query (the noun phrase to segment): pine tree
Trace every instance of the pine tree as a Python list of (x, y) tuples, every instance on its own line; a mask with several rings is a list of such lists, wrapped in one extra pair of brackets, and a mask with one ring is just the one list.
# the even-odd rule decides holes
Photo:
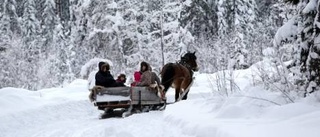
[(0, 80), (1, 82), (0, 87), (9, 86), (15, 86), (18, 82), (16, 81), (18, 74), (18, 60), (24, 58), (21, 58), (17, 55), (21, 54), (21, 50), (16, 50), (21, 48), (15, 46), (21, 46), (19, 42), (18, 44), (20, 33), (20, 29), (18, 17), (16, 13), (16, 4), (15, 0), (6, 0), (1, 4), (0, 19), (0, 34), (1, 32), (0, 39), (0, 63), (2, 67), (1, 73), (0, 76)]
[(70, 5), (70, 1), (68, 0), (55, 0), (56, 6), (56, 13), (60, 18), (63, 25), (67, 25), (68, 23), (69, 20), (70, 22), (70, 8), (69, 10)]
[[(42, 14), (41, 21), (41, 33), (43, 46), (42, 47), (41, 52), (48, 54), (47, 51), (52, 47), (53, 41), (53, 34), (56, 24), (58, 24), (58, 20), (56, 15), (55, 12), (55, 5), (54, 0), (46, 0), (44, 6), (44, 10)], [(47, 55), (45, 55), (44, 57), (45, 59)]]
[(311, 9), (315, 11), (309, 11), (311, 12), (315, 12), (316, 14), (314, 17), (314, 19), (312, 39), (308, 45), (309, 49), (309, 55), (307, 61), (308, 78), (309, 84), (307, 89), (307, 93), (310, 93), (320, 89), (320, 46), (320, 35), (319, 37), (320, 31), (320, 25), (319, 27), (320, 19), (320, 10), (319, 12), (320, 5), (320, 1), (317, 0), (317, 3), (315, 3), (316, 9)]
[(12, 33), (10, 29), (10, 19), (6, 13), (5, 11), (3, 15), (0, 11), (0, 24), (2, 24), (0, 27), (0, 34), (1, 32), (0, 39), (0, 63), (2, 67), (0, 75), (0, 80), (1, 82), (0, 87), (3, 87), (8, 86), (12, 84), (13, 80), (14, 79), (10, 78), (10, 69), (8, 65), (4, 65), (7, 64), (11, 61), (8, 57), (8, 49), (12, 48), (11, 41), (12, 37)]
[(218, 4), (217, 1), (193, 0), (190, 2), (192, 3), (187, 3), (190, 1), (184, 1), (181, 3), (182, 9), (179, 19), (180, 22), (182, 27), (186, 27), (187, 26), (188, 28), (194, 36), (199, 37), (210, 37), (215, 36), (217, 35), (218, 25), (217, 18), (218, 20), (217, 12), (217, 8)]
[(218, 22), (219, 30), (218, 32), (219, 38), (226, 42), (225, 46), (229, 47), (228, 48), (228, 52), (231, 53), (229, 64), (229, 68), (236, 69), (244, 68), (253, 63), (254, 62), (249, 62), (248, 55), (248, 50), (253, 49), (252, 41), (254, 41), (253, 34), (255, 27), (254, 20), (255, 22), (256, 17), (255, 13), (256, 9), (256, 5), (254, 0), (245, 1), (243, 0), (233, 0), (231, 1), (218, 1)]
[(5, 49), (9, 48), (9, 43), (10, 45), (9, 41), (11, 40), (13, 34), (10, 28), (11, 28), (10, 17), (8, 13), (8, 10), (6, 5), (8, 4), (6, 0), (3, 5), (3, 12), (0, 12), (0, 20), (1, 18), (0, 23), (1, 23), (0, 30), (2, 35), (0, 37), (1, 37), (0, 42), (1, 45), (0, 46), (3, 52), (4, 50), (5, 52)]
[(22, 18), (23, 22), (22, 27), (23, 25), (23, 31), (22, 29), (24, 47), (23, 48), (24, 52), (24, 56), (25, 62), (18, 67), (23, 68), (28, 68), (23, 71), (21, 69), (21, 75), (23, 75), (26, 77), (23, 77), (22, 81), (26, 81), (25, 87), (29, 89), (35, 89), (39, 88), (37, 84), (38, 80), (39, 80), (38, 73), (40, 73), (36, 70), (40, 67), (39, 66), (38, 64), (41, 52), (40, 49), (41, 49), (41, 45), (39, 37), (40, 29), (40, 23), (38, 19), (36, 17), (37, 10), (35, 8), (35, 4), (34, 0), (29, 0), (24, 3), (24, 13)]
[[(88, 27), (91, 32), (90, 36), (86, 39), (89, 45), (96, 45), (88, 48), (89, 52), (90, 51), (94, 53), (88, 57), (87, 60), (95, 57), (111, 59), (117, 60), (114, 67), (115, 73), (119, 73), (122, 65), (119, 61), (123, 59), (121, 52), (122, 41), (121, 36), (121, 32), (124, 27), (122, 26), (125, 22), (122, 17), (122, 13), (120, 10), (119, 6), (116, 2), (112, 1), (100, 1), (96, 2), (92, 2), (91, 5), (95, 5), (97, 7), (88, 13), (90, 17), (88, 20)], [(124, 26), (127, 27), (129, 26)]]
[(33, 42), (33, 41), (38, 34), (39, 34), (40, 24), (39, 20), (37, 19), (35, 15), (37, 12), (37, 10), (35, 8), (35, 4), (34, 0), (29, 0), (31, 1), (26, 1), (24, 5), (25, 9), (24, 8), (23, 20), (23, 24), (22, 24), (24, 29), (23, 30), (23, 34), (25, 38), (25, 40), (24, 40), (27, 45), (30, 46), (30, 43)]
[(84, 7), (81, 7), (85, 2), (82, 0), (73, 0), (72, 2), (71, 0), (70, 16), (71, 14), (70, 24), (71, 28), (70, 33), (70, 57), (70, 61), (73, 65), (70, 69), (75, 76), (79, 76), (80, 72), (79, 70), (85, 61), (90, 58), (88, 55), (89, 53), (87, 44), (87, 40), (89, 36), (89, 30), (88, 21), (89, 15), (87, 11)]
[(54, 47), (51, 52), (55, 52), (56, 53), (53, 59), (54, 63), (53, 64), (55, 69), (53, 74), (55, 74), (57, 79), (55, 86), (56, 85), (62, 84), (59, 82), (63, 82), (65, 80), (65, 76), (68, 72), (67, 58), (68, 50), (66, 40), (66, 34), (65, 36), (63, 29), (64, 31), (63, 25), (60, 23), (55, 26), (53, 41), (54, 45), (55, 43)]
[(10, 17), (10, 30), (15, 34), (20, 35), (21, 33), (21, 29), (19, 20), (16, 9), (17, 5), (17, 4), (16, 0), (4, 0), (3, 9), (4, 7), (4, 14)]
[[(149, 44), (150, 46), (160, 48), (161, 46), (161, 36), (163, 39), (163, 43), (165, 55), (165, 63), (170, 62), (174, 62), (181, 58), (179, 57), (188, 51), (188, 50), (192, 50), (192, 45), (194, 41), (194, 38), (190, 32), (187, 28), (182, 26), (179, 21), (180, 15), (182, 11), (182, 4), (177, 1), (170, 1), (166, 3), (164, 2), (160, 10), (158, 11), (153, 12), (151, 16), (151, 25), (152, 29), (150, 29), (151, 37), (151, 41)], [(163, 32), (163, 34), (161, 34), (161, 33), (161, 28)], [(158, 57), (162, 55), (158, 53)], [(163, 18), (163, 20), (161, 23), (161, 18)]]
[[(294, 41), (296, 47), (295, 50), (295, 60), (292, 66), (300, 67), (300, 73), (297, 74), (299, 83), (298, 84), (305, 87), (306, 93), (310, 93), (315, 91), (319, 89), (320, 80), (319, 69), (320, 69), (319, 56), (320, 53), (317, 48), (318, 44), (319, 28), (317, 24), (319, 20), (319, 11), (318, 11), (320, 4), (318, 0), (308, 1), (310, 0), (285, 0), (295, 5), (299, 11), (293, 19), (294, 22), (292, 26), (296, 24), (296, 30), (297, 34), (295, 34)], [(290, 25), (289, 23), (284, 25)]]

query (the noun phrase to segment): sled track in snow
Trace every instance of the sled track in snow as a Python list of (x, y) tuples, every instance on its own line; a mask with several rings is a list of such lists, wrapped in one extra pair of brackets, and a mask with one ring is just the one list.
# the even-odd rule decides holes
[(73, 101), (65, 101), (58, 103), (49, 104), (17, 113), (10, 114), (0, 117), (0, 137), (72, 137), (124, 137), (130, 137), (139, 136), (143, 137), (150, 136), (160, 136), (183, 137), (188, 135), (182, 135), (183, 131), (179, 128), (169, 124), (164, 121), (162, 111), (153, 111), (146, 113), (135, 114), (126, 118), (111, 118), (100, 120), (98, 119), (99, 115), (102, 111), (98, 111), (88, 100), (77, 100)]

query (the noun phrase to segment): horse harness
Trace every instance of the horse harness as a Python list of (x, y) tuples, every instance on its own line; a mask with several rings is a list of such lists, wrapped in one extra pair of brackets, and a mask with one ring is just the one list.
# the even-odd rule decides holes
[(175, 64), (179, 64), (187, 68), (189, 71), (191, 75), (192, 78), (193, 75), (192, 66), (191, 68), (190, 63), (189, 65), (186, 61), (182, 60), (178, 62)]

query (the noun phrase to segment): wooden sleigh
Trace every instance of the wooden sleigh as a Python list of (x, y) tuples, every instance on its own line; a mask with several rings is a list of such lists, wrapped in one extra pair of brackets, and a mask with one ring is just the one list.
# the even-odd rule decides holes
[(125, 117), (132, 114), (132, 113), (149, 111), (152, 110), (161, 110), (166, 107), (165, 106), (166, 102), (160, 98), (157, 94), (157, 91), (149, 87), (116, 87), (108, 88), (100, 87), (98, 88), (94, 88), (91, 92), (90, 98), (98, 108), (99, 110), (103, 110), (104, 112), (105, 113), (101, 115), (101, 118), (105, 118), (113, 116), (115, 112), (113, 110), (117, 109), (121, 111), (121, 117)]

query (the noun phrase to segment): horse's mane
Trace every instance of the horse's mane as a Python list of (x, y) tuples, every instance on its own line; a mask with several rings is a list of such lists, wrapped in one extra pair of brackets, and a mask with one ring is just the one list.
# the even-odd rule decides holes
[(188, 52), (183, 56), (181, 57), (181, 61), (195, 60), (198, 58), (195, 56), (195, 51), (194, 53)]
[(190, 65), (188, 63), (189, 60), (196, 60), (197, 58), (195, 55), (195, 51), (194, 53), (188, 52), (183, 56), (182, 56), (180, 61), (178, 61), (178, 63), (184, 66), (190, 71), (193, 71), (190, 69), (192, 69)]

